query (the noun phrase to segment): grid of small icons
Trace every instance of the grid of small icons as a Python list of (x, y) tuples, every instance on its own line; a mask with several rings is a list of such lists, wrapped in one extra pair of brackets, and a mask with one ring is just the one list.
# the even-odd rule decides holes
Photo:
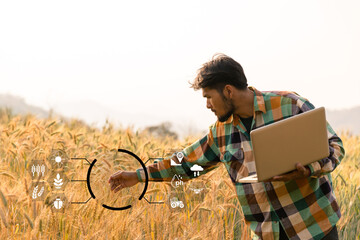
[(46, 160), (32, 160), (28, 167), (28, 171), (31, 177), (32, 181), (29, 191), (30, 198), (34, 201), (44, 201), (55, 211), (63, 211), (68, 204), (68, 202), (65, 196), (64, 191), (69, 180), (66, 175), (66, 167), (68, 163), (68, 157), (64, 151), (60, 149), (53, 149), (49, 155)]
[[(188, 182), (186, 186), (181, 174), (174, 174), (171, 181), (172, 190), (168, 196), (167, 200), (167, 204), (172, 211), (180, 211), (186, 209), (187, 207), (186, 195), (191, 196), (192, 199), (199, 202), (203, 200), (207, 191), (204, 182), (200, 181), (192, 181)], [(173, 167), (181, 167), (185, 155), (181, 152), (175, 152), (170, 160), (170, 165)], [(192, 173), (193, 177), (198, 177), (204, 169), (200, 165), (195, 164), (189, 169)]]

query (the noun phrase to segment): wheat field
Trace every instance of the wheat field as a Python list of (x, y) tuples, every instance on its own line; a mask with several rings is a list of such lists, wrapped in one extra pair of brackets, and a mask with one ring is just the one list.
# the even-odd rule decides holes
[[(145, 196), (149, 201), (166, 203), (150, 204), (144, 199), (139, 201), (138, 197), (144, 188), (144, 183), (117, 193), (111, 193), (107, 181), (110, 175), (118, 170), (134, 170), (140, 167), (139, 163), (127, 155), (116, 151), (120, 148), (134, 152), (144, 161), (150, 158), (170, 156), (174, 151), (181, 149), (195, 141), (199, 136), (193, 136), (180, 141), (169, 138), (155, 138), (146, 133), (127, 129), (116, 128), (109, 122), (101, 129), (87, 125), (77, 120), (63, 120), (54, 118), (40, 119), (30, 115), (22, 116), (13, 116), (9, 110), (1, 110), (0, 116), (0, 239), (251, 239), (251, 234), (243, 219), (241, 209), (233, 187), (224, 167), (222, 166), (205, 175), (193, 180), (204, 184), (206, 191), (203, 201), (198, 201), (185, 191), (186, 200), (184, 209), (175, 211), (168, 206), (167, 200), (173, 189), (170, 183), (158, 183), (150, 182)], [(360, 239), (360, 137), (343, 131), (340, 135), (344, 143), (346, 155), (342, 162), (332, 174), (336, 195), (341, 208), (342, 217), (338, 225), (340, 239)], [(66, 197), (67, 203), (63, 211), (57, 211), (49, 204), (52, 190), (47, 187), (49, 194), (44, 201), (32, 201), (32, 180), (29, 171), (31, 160), (42, 160), (46, 161), (52, 149), (63, 149), (70, 159), (64, 169), (69, 180), (63, 193)], [(85, 204), (76, 204), (91, 198), (85, 181), (72, 181), (86, 179), (89, 165), (85, 160), (74, 160), (70, 158), (86, 158), (90, 161), (97, 160), (91, 172), (90, 179), (91, 188), (96, 198), (90, 200)], [(115, 207), (125, 206), (131, 204), (132, 208), (122, 211), (113, 211), (103, 208), (102, 204)]]

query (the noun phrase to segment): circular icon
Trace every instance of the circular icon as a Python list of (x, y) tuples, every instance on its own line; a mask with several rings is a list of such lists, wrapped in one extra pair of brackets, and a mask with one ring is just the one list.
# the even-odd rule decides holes
[[(139, 200), (141, 200), (144, 196), (146, 192), (148, 185), (148, 179), (149, 179), (145, 164), (142, 161), (137, 155), (130, 151), (123, 149), (118, 149), (118, 152), (120, 152), (128, 154), (133, 157), (139, 162), (143, 169), (145, 174), (145, 181), (144, 188), (138, 199)], [(91, 171), (95, 164), (97, 160), (95, 158), (92, 163), (90, 165), (87, 175), (87, 184), (91, 197), (95, 199), (96, 198), (91, 188), (90, 181), (90, 179)], [(124, 210), (132, 207), (129, 205), (122, 207), (115, 207), (109, 206), (105, 204), (102, 204), (103, 207), (110, 210)]]

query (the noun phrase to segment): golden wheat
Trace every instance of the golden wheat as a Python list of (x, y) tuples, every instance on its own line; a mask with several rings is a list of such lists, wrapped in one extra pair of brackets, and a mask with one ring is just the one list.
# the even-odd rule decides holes
[[(189, 137), (180, 142), (170, 138), (154, 138), (145, 133), (129, 129), (117, 129), (110, 122), (100, 129), (86, 125), (78, 120), (65, 121), (58, 119), (38, 119), (31, 115), (21, 116), (14, 116), (4, 110), (0, 114), (0, 219), (0, 239), (206, 239), (250, 239), (250, 231), (244, 220), (240, 206), (225, 168), (221, 167), (197, 179), (207, 186), (204, 201), (196, 201), (185, 191), (186, 205), (183, 211), (174, 211), (166, 204), (149, 204), (143, 198), (141, 202), (137, 199), (145, 184), (138, 184), (133, 188), (114, 193), (109, 190), (107, 179), (116, 170), (135, 170), (141, 166), (129, 156), (117, 152), (118, 148), (128, 149), (136, 154), (144, 161), (150, 158), (167, 156), (175, 150), (181, 149), (196, 140), (196, 137)], [(96, 197), (85, 204), (68, 204), (65, 213), (57, 212), (47, 205), (48, 197), (43, 202), (32, 200), (33, 189), (29, 190), (32, 180), (28, 170), (31, 160), (42, 160), (46, 162), (52, 149), (64, 149), (69, 157), (86, 158), (90, 161), (98, 159), (90, 175), (92, 189)], [(333, 174), (334, 187), (342, 212), (342, 217), (338, 225), (341, 239), (359, 239), (360, 225), (360, 138), (346, 133), (341, 134), (346, 150), (346, 156)], [(85, 182), (73, 181), (67, 184), (64, 192), (68, 202), (82, 202), (88, 200), (90, 195)], [(169, 183), (150, 182), (146, 196), (149, 201), (158, 202), (167, 201), (173, 190)], [(69, 180), (86, 180), (89, 165), (85, 160), (68, 161), (65, 171)], [(124, 211), (111, 211), (103, 208), (102, 204), (119, 207), (131, 204), (131, 208)]]

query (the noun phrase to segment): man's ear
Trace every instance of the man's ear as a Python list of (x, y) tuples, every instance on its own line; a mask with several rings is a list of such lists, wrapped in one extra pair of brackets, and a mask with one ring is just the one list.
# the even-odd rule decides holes
[(233, 86), (229, 85), (225, 85), (223, 91), (224, 96), (230, 99), (232, 99), (234, 92)]

